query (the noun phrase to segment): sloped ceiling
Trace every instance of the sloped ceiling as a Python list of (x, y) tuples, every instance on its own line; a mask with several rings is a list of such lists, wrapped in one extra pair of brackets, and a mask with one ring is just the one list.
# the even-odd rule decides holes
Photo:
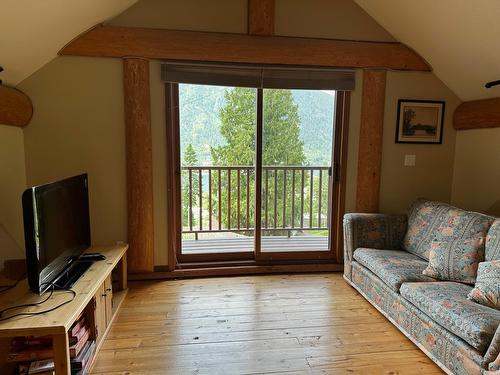
[(359, 5), (397, 39), (415, 50), (430, 63), (439, 78), (464, 101), (500, 96), (500, 85), (489, 89), (483, 88), (486, 82), (500, 79), (500, 1), (496, 0), (382, 0), (354, 0)]
[(114, 17), (138, 1), (136, 0), (1, 0), (0, 41), (0, 64), (4, 69), (0, 76), (5, 84), (15, 86), (45, 64), (54, 58), (62, 47), (81, 33), (97, 24)]

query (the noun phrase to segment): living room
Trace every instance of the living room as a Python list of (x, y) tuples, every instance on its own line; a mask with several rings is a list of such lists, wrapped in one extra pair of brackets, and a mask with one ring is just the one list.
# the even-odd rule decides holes
[[(95, 0), (67, 6), (56, 2), (7, 2), (2, 27), (0, 91), (0, 262), (4, 262), (5, 288), (26, 274), (26, 217), (20, 196), (27, 190), (86, 173), (91, 245), (126, 247), (102, 272), (113, 273), (115, 294), (128, 289), (105, 325), (107, 334), (98, 343), (91, 373), (401, 373), (493, 374), (498, 371), (500, 338), (498, 299), (487, 306), (490, 327), (471, 338), (443, 324), (426, 339), (438, 342), (432, 346), (391, 314), (389, 305), (379, 306), (376, 293), (397, 294), (391, 303), (403, 312), (406, 301), (399, 293), (401, 282), (386, 288), (374, 282), (375, 294), (363, 288), (371, 283), (358, 268), (385, 261), (357, 251), (360, 247), (404, 251), (422, 260), (429, 274), (430, 250), (451, 249), (432, 239), (464, 241), (478, 251), (452, 255), (471, 259), (472, 276), (465, 280), (466, 265), (459, 258), (455, 265), (461, 269), (424, 277), (465, 285), (465, 300), (479, 278), (482, 265), (498, 260), (494, 218), (500, 217), (500, 159), (499, 70), (495, 55), (498, 3), (486, 0), (469, 4), (463, 1), (275, 0), (114, 0), (103, 3)], [(67, 373), (71, 360), (56, 363), (55, 373)], [(427, 281), (411, 260), (420, 273), (413, 281), (399, 275), (403, 283)], [(2, 310), (22, 304), (4, 298)], [(15, 319), (4, 324), (27, 324), (31, 318)], [(365, 222), (357, 213), (395, 216), (372, 216)], [(408, 319), (416, 323), (418, 314), (408, 313)], [(23, 286), (19, 282), (1, 298)], [(498, 270), (492, 288), (500, 286)], [(439, 318), (418, 310), (434, 322)], [(444, 227), (453, 233), (440, 238)], [(30, 304), (46, 297), (33, 295)], [(361, 273), (353, 277), (352, 263)], [(383, 273), (371, 270), (385, 283)]]

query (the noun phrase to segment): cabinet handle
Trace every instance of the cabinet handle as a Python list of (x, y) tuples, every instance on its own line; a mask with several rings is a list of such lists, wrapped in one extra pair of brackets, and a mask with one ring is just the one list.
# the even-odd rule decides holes
[(106, 291), (111, 292), (112, 290), (112, 288), (107, 288)]
[(106, 297), (108, 295), (104, 293), (105, 294), (100, 295), (103, 297)]

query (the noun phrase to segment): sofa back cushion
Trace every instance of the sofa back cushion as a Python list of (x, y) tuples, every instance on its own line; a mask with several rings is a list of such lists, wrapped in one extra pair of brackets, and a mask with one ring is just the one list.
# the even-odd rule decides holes
[(432, 243), (435, 241), (447, 242), (452, 241), (464, 241), (481, 238), (485, 238), (491, 225), (495, 221), (493, 217), (478, 213), (466, 211), (449, 205), (445, 203), (430, 201), (422, 199), (418, 199), (411, 207), (408, 216), (408, 229), (403, 242), (403, 248), (408, 251), (416, 255), (428, 260)]
[(452, 208), (449, 204), (421, 199), (417, 199), (411, 206), (408, 213), (408, 229), (402, 244), (403, 249), (420, 257), (429, 260), (430, 245), (434, 239), (441, 222), (440, 218), (448, 211)]
[(432, 241), (428, 266), (423, 272), (423, 274), (439, 280), (454, 281), (470, 284), (474, 284), (476, 280), (477, 271), (479, 263), (484, 260), (484, 238), (480, 238), (462, 240), (458, 239), (454, 239), (443, 241)]
[(488, 261), (496, 260), (500, 260), (500, 218), (494, 221), (489, 230), (487, 236), (486, 241), (485, 256), (485, 260)]

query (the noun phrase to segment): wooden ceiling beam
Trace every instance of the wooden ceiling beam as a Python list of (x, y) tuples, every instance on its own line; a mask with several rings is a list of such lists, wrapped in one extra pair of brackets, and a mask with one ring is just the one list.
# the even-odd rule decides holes
[(33, 112), (33, 108), (31, 100), (28, 96), (19, 90), (11, 87), (0, 85), (0, 124), (22, 127), (26, 126), (32, 118)]
[(120, 58), (137, 57), (152, 59), (166, 59), (198, 61), (268, 64), (276, 64), (349, 68), (370, 68), (413, 71), (431, 71), (431, 68), (423, 58), (406, 46), (400, 43), (370, 42), (270, 36), (266, 37), (239, 34), (217, 33), (107, 26), (98, 26), (83, 34), (71, 42), (60, 51), (60, 55)]
[(494, 98), (490, 99), (476, 100), (461, 103), (455, 110), (453, 118), (453, 125), (456, 130), (461, 130), (485, 128), (493, 128), (500, 127), (500, 98)]
[(274, 34), (274, 18), (275, 0), (248, 0), (248, 34), (252, 35), (269, 36)]

